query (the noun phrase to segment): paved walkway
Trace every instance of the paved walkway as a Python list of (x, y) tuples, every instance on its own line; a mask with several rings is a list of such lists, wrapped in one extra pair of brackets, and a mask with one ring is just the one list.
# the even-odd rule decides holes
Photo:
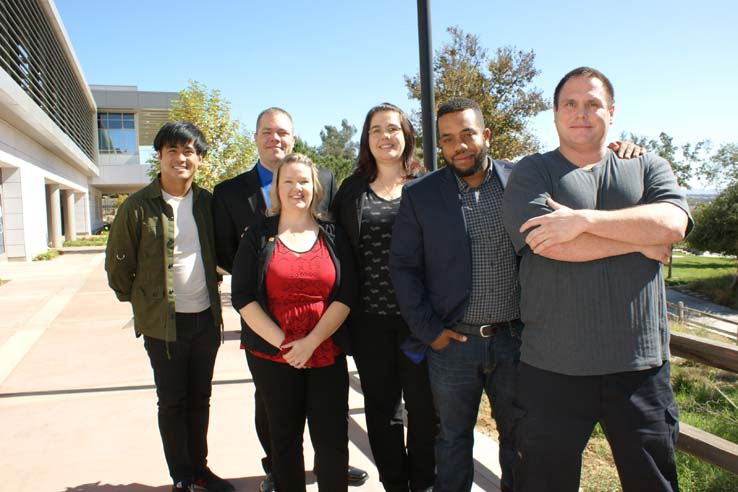
[[(701, 311), (730, 321), (727, 322), (706, 316), (698, 316), (692, 313), (688, 313), (690, 320), (711, 327), (715, 328), (717, 332), (731, 336), (735, 339), (738, 334), (738, 311), (732, 309), (721, 305), (715, 304), (704, 298), (698, 293), (691, 293), (687, 291), (668, 288), (666, 296), (668, 302), (676, 304), (682, 301), (687, 308)], [(670, 312), (674, 311), (670, 307)]]
[[(0, 287), (0, 419), (2, 430), (1, 489), (16, 492), (166, 492), (170, 487), (156, 422), (156, 400), (150, 367), (140, 339), (134, 338), (129, 304), (118, 302), (107, 287), (103, 265), (104, 256), (98, 249), (70, 252), (50, 262), (0, 263), (0, 278), (11, 281)], [(210, 450), (209, 464), (216, 473), (231, 480), (239, 491), (256, 491), (261, 478), (261, 451), (253, 426), (253, 384), (238, 346), (238, 313), (226, 306), (226, 343), (220, 350), (215, 371), (209, 438)], [(372, 478), (355, 492), (382, 491), (366, 437), (363, 403), (354, 367), (350, 395), (350, 463), (368, 470)], [(496, 442), (477, 433), (475, 491), (497, 491), (499, 486)], [(312, 469), (312, 451), (306, 435), (306, 469)], [(318, 491), (310, 473), (308, 491)], [(228, 282), (224, 283), (224, 301), (228, 300)]]

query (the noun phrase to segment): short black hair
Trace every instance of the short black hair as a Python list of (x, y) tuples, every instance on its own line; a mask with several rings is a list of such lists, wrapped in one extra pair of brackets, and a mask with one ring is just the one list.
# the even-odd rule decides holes
[(448, 100), (439, 106), (437, 113), (436, 126), (438, 129), (438, 120), (443, 116), (447, 114), (464, 111), (471, 108), (475, 113), (482, 127), (484, 127), (484, 117), (481, 108), (478, 103), (470, 99), (462, 97), (455, 97)]
[(183, 121), (177, 121), (175, 122), (169, 122), (162, 126), (155, 137), (153, 145), (157, 152), (161, 151), (164, 146), (172, 146), (185, 145), (192, 142), (198, 155), (203, 158), (207, 155), (208, 144), (203, 134), (196, 126), (191, 123)]
[(562, 89), (566, 82), (570, 79), (577, 76), (582, 76), (599, 79), (603, 84), (608, 95), (610, 108), (614, 103), (614, 89), (610, 80), (600, 71), (590, 67), (583, 66), (574, 69), (569, 72), (560, 80), (555, 89), (554, 94), (554, 109), (558, 111), (559, 101), (559, 96)]

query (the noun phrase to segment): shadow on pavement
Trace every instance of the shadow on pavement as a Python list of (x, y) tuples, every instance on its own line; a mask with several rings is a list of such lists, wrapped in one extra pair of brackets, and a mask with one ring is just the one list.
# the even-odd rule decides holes
[[(171, 485), (166, 485), (154, 486), (137, 483), (123, 484), (109, 484), (98, 482), (94, 482), (65, 488), (59, 492), (167, 492), (171, 491)], [(251, 491), (258, 490), (259, 485), (263, 478), (261, 475), (257, 477), (227, 478), (233, 484), (237, 491)]]

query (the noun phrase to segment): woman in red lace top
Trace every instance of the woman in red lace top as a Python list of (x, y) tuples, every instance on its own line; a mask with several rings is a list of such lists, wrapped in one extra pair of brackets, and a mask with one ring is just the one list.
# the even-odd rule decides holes
[(319, 220), (316, 208), (322, 196), (316, 168), (310, 159), (300, 154), (291, 154), (285, 157), (276, 171), (270, 195), (273, 215), (246, 231), (234, 261), (232, 284), (232, 302), (246, 323), (244, 338), (255, 383), (264, 398), (271, 432), (273, 469), (276, 489), (282, 492), (305, 491), (305, 482), (302, 437), (306, 418), (316, 456), (320, 491), (345, 491), (347, 487), (348, 446), (347, 427), (348, 397), (348, 377), (345, 353), (349, 351), (348, 336), (343, 324), (356, 297), (356, 276), (348, 242), (336, 225)]

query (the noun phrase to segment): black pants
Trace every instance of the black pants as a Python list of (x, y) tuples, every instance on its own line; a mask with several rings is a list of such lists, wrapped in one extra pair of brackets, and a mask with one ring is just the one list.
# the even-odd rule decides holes
[(624, 492), (674, 492), (678, 490), (674, 453), (678, 430), (678, 414), (671, 387), (669, 362), (665, 362), (662, 366), (646, 370), (619, 373), (600, 376), (569, 376), (539, 369), (523, 363), (519, 365), (515, 404), (520, 413), (516, 428), (516, 442), (520, 458), (515, 467), (515, 490), (519, 492), (576, 492), (579, 486), (582, 454), (596, 423), (600, 423), (611, 446), (621, 483)]
[[(255, 384), (254, 398), (255, 420), (255, 427), (258, 439), (266, 456), (262, 460), (262, 466), (266, 474), (272, 472), (272, 465), (270, 444), (271, 438), (269, 430), (269, 424), (265, 405), (261, 393)], [(253, 358), (247, 350), (244, 350), (249, 370), (253, 377), (254, 371), (251, 365), (251, 361)]]
[[(352, 317), (352, 335), (355, 361), (360, 375), (365, 407), (368, 435), (372, 452), (385, 491), (394, 492), (422, 489), (432, 486), (435, 480), (434, 444), (438, 428), (438, 423), (429, 381), (427, 362), (416, 364), (407, 358), (400, 349), (400, 345), (409, 335), (409, 329), (400, 316), (380, 316), (361, 313)], [(408, 420), (407, 445), (405, 443), (402, 404), (403, 396)]]
[(276, 489), (280, 492), (302, 492), (306, 491), (303, 446), (304, 424), (307, 419), (316, 460), (321, 465), (317, 475), (320, 492), (346, 492), (348, 484), (347, 471), (348, 459), (348, 375), (345, 355), (338, 356), (333, 365), (321, 368), (296, 369), (287, 364), (262, 359), (247, 352), (247, 356), (254, 380), (265, 406), (271, 438), (270, 446), (272, 469)]
[(158, 400), (158, 423), (169, 472), (174, 482), (195, 478), (206, 467), (208, 450), (207, 445), (207, 434), (209, 419), (209, 405), (214, 365), (220, 341), (219, 331), (215, 325), (211, 311), (209, 309), (200, 313), (176, 313), (176, 321), (179, 335), (176, 342), (169, 342), (169, 354), (167, 354), (167, 343), (159, 339), (145, 337), (144, 343), (153, 370)]

